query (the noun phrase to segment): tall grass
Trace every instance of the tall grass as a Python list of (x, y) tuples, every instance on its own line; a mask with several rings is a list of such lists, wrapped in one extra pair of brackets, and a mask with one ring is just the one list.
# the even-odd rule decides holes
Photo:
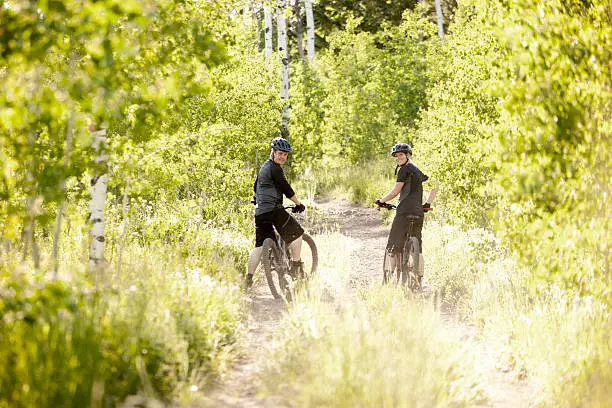
[(541, 391), (540, 403), (563, 407), (606, 407), (612, 400), (612, 391), (609, 386), (612, 382), (612, 315), (606, 303), (591, 297), (572, 296), (567, 292), (553, 286), (546, 289), (545, 293), (530, 296), (523, 290), (516, 290), (523, 275), (519, 272), (505, 280), (496, 279), (487, 275), (483, 276), (470, 301), (470, 307), (482, 330), (483, 335), (497, 352), (499, 366), (506, 370), (510, 370), (520, 377), (529, 378), (538, 385)]
[(318, 235), (317, 244), (327, 260), (307, 294), (303, 293), (285, 316), (269, 350), (264, 385), (268, 393), (280, 395), (286, 402), (296, 406), (336, 406), (341, 407), (364, 406), (398, 407), (471, 406), (486, 399), (480, 388), (478, 374), (473, 369), (474, 357), (463, 343), (459, 334), (445, 329), (438, 314), (430, 303), (421, 304), (407, 300), (401, 291), (389, 287), (357, 288), (351, 297), (348, 283), (350, 274), (350, 252), (354, 247), (350, 238), (337, 234), (328, 239)]
[(364, 293), (361, 301), (344, 307), (315, 301), (301, 303), (292, 310), (271, 353), (277, 361), (268, 367), (268, 388), (280, 393), (299, 406), (371, 406), (394, 407), (469, 406), (484, 400), (477, 375), (473, 369), (474, 358), (458, 336), (454, 337), (442, 329), (438, 314), (428, 307), (420, 307), (410, 303), (397, 291), (381, 289)]
[(609, 385), (612, 381), (612, 320), (611, 312), (604, 301), (589, 297), (580, 297), (552, 285), (536, 284), (528, 270), (518, 268), (508, 252), (501, 248), (494, 236), (481, 229), (466, 230), (453, 226), (428, 223), (424, 233), (427, 257), (426, 276), (440, 291), (446, 304), (462, 318), (476, 325), (485, 341), (495, 352), (498, 369), (514, 373), (516, 378), (530, 381), (537, 387), (540, 397), (536, 403), (562, 407), (588, 406), (593, 407), (609, 406), (612, 396)]
[[(528, 380), (537, 388), (540, 405), (566, 407), (584, 406), (601, 407), (608, 406), (612, 400), (612, 335), (612, 318), (608, 300), (586, 297), (533, 278), (529, 268), (519, 268), (510, 252), (501, 246), (493, 231), (477, 228), (462, 228), (445, 220), (446, 211), (435, 206), (434, 215), (427, 215), (424, 229), (425, 273), (427, 282), (439, 292), (445, 309), (453, 312), (456, 317), (478, 328), (480, 337), (492, 348), (500, 370), (513, 373), (516, 378)], [(392, 327), (398, 324), (391, 317), (395, 310), (382, 299), (390, 294), (367, 293), (355, 313), (344, 311), (336, 313), (329, 305), (309, 302), (295, 308), (290, 315), (293, 326), (299, 329), (305, 339), (298, 344), (307, 351), (301, 358), (288, 341), (289, 334), (281, 338), (279, 351), (287, 364), (274, 368), (278, 381), (286, 376), (288, 390), (298, 386), (299, 382), (314, 383), (317, 374), (304, 369), (309, 363), (321, 368), (320, 375), (325, 378), (327, 366), (335, 364), (349, 368), (356, 362), (372, 368), (380, 376), (392, 382), (385, 372), (376, 371), (377, 363), (387, 354), (379, 354), (366, 338), (373, 335), (382, 347), (391, 348), (395, 332), (418, 337), (420, 332), (404, 333), (401, 325), (409, 323), (418, 328), (411, 310), (402, 310), (406, 317), (396, 331), (370, 323), (381, 321)], [(318, 384), (316, 388), (326, 399), (322, 400), (307, 391), (301, 402), (324, 405), (335, 398), (347, 405), (358, 402), (345, 395), (338, 381)], [(356, 179), (375, 185), (362, 185), (359, 190), (372, 192), (385, 188), (390, 183), (374, 173)], [(346, 374), (353, 384), (370, 381), (348, 370)], [(393, 392), (380, 383), (383, 391), (373, 405), (389, 404), (381, 395)], [(354, 197), (349, 182), (338, 186), (350, 197)], [(353, 171), (347, 169), (346, 174), (362, 174), (362, 167)], [(314, 338), (309, 331), (311, 326), (317, 328), (318, 337)], [(368, 333), (359, 323), (368, 321)], [(430, 325), (425, 331), (435, 332), (436, 327)], [(395, 400), (394, 403), (409, 404), (406, 400)], [(436, 319), (425, 309), (424, 315)], [(297, 368), (293, 368), (291, 361), (297, 361)], [(324, 172), (323, 179), (330, 176)]]
[[(188, 227), (174, 238), (163, 230), (141, 228), (143, 220), (134, 219), (121, 251), (113, 232), (120, 229), (112, 225), (108, 265), (90, 277), (87, 267), (87, 239), (83, 229), (76, 224), (62, 242), (61, 267), (58, 280), (52, 277), (49, 253), (50, 245), (42, 244), (43, 263), (39, 271), (18, 261), (11, 254), (3, 253), (0, 265), (0, 351), (0, 407), (117, 406), (130, 395), (139, 394), (144, 398), (169, 403), (190, 400), (186, 396), (209, 385), (227, 369), (235, 354), (235, 343), (242, 330), (243, 298), (237, 282), (248, 242), (238, 234), (211, 228)], [(145, 220), (151, 224), (160, 223), (162, 215)], [(122, 258), (120, 271), (118, 260), (119, 252)]]

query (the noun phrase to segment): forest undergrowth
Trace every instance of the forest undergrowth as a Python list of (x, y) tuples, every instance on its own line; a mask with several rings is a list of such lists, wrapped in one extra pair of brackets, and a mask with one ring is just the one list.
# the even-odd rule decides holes
[[(256, 172), (270, 154), (270, 140), (282, 133), (294, 148), (283, 170), (307, 204), (323, 194), (347, 198), (367, 208), (395, 183), (388, 153), (396, 142), (411, 144), (418, 167), (443, 185), (427, 222), (428, 279), (439, 290), (441, 306), (491, 347), (500, 370), (537, 385), (540, 406), (609, 406), (612, 378), (612, 276), (610, 272), (612, 65), (612, 13), (609, 0), (465, 0), (369, 2), (364, 9), (338, 10), (332, 1), (303, 2), (316, 10), (314, 23), (300, 12), (301, 1), (277, 14), (293, 34), (309, 24), (317, 25), (316, 55), (304, 55), (297, 36), (289, 34), (285, 54), (272, 50), (270, 18), (281, 5), (237, 0), (183, 2), (178, 0), (36, 2), (0, 1), (0, 351), (0, 390), (0, 407), (114, 406), (131, 397), (186, 405), (229, 370), (244, 329), (245, 301), (240, 286), (254, 231), (251, 200)], [(355, 366), (380, 357), (368, 336), (374, 330), (377, 341), (393, 349), (392, 330), (417, 343), (441, 323), (429, 306), (419, 306), (426, 323), (394, 293), (378, 288), (361, 290), (353, 308), (330, 312), (329, 305), (307, 298), (290, 309), (279, 331), (277, 357), (269, 375), (289, 383), (281, 394), (291, 397), (298, 380), (313, 383), (313, 390), (295, 396), (302, 404), (327, 404), (334, 398), (352, 405), (364, 386), (380, 404), (415, 403)], [(436, 362), (421, 369), (425, 377), (449, 372), (449, 388), (434, 380), (427, 385), (432, 404), (475, 404), (483, 397), (473, 372), (450, 351), (458, 340), (452, 336), (423, 345), (423, 359), (405, 352), (381, 357)], [(297, 352), (307, 346), (333, 381), (324, 383), (305, 367), (303, 378), (290, 367), (288, 358), (306, 367), (310, 364)], [(325, 230), (317, 231), (323, 253), (333, 260), (346, 243)], [(327, 283), (339, 288), (345, 284), (343, 272)], [(291, 328), (305, 332), (302, 340), (290, 337)], [(281, 86), (290, 89), (290, 100), (280, 97)], [(335, 276), (328, 265), (320, 278)], [(378, 359), (372, 367), (385, 379)], [(338, 326), (351, 337), (328, 329)]]
[[(434, 206), (434, 211), (427, 215), (424, 231), (427, 283), (436, 288), (442, 308), (460, 322), (474, 328), (478, 338), (493, 350), (495, 365), (500, 372), (510, 373), (517, 381), (529, 381), (538, 391), (532, 403), (537, 406), (605, 406), (611, 397), (607, 384), (612, 378), (612, 345), (610, 334), (612, 320), (607, 302), (592, 296), (581, 296), (554, 285), (545, 285), (525, 266), (520, 266), (516, 259), (491, 229), (461, 226), (451, 220), (444, 206)], [(370, 366), (381, 360), (380, 374), (372, 376), (375, 382), (382, 377), (391, 383), (394, 377), (385, 378), (383, 367), (389, 359), (385, 353), (394, 348), (387, 344), (404, 325), (413, 330), (406, 338), (420, 335), (413, 328), (423, 328), (423, 335), (434, 333), (439, 322), (430, 304), (425, 306), (395, 298), (399, 305), (393, 303), (394, 294), (375, 289), (362, 292), (362, 302), (353, 310), (332, 314), (325, 310), (331, 306), (313, 300), (297, 307), (283, 341), (282, 353), (295, 353), (286, 361), (330, 361), (330, 367), (343, 367), (361, 381), (358, 366)], [(326, 172), (318, 178), (325, 185), (343, 186), (334, 191), (360, 203), (371, 203), (381, 195), (381, 186), (392, 185), (383, 174), (384, 164), (379, 163), (363, 168)], [(320, 348), (321, 355), (299, 358), (296, 350), (311, 350), (319, 347), (312, 339), (312, 330), (332, 330), (331, 343)], [(413, 402), (402, 400), (384, 400), (383, 395), (391, 396), (386, 390), (373, 401), (410, 406)], [(478, 397), (478, 388), (467, 388), (473, 392), (463, 395), (471, 405)], [(296, 328), (307, 340), (300, 340), (297, 347), (289, 333)], [(363, 322), (384, 322), (372, 330), (359, 324)], [(288, 369), (297, 378), (295, 385), (304, 380), (299, 373), (301, 369)], [(318, 385), (325, 389), (323, 377), (316, 380), (318, 365), (309, 381), (323, 381)], [(316, 401), (316, 395), (326, 395), (320, 389), (318, 394), (308, 394), (306, 401)], [(331, 180), (346, 180), (349, 173), (352, 181), (347, 184), (335, 183)], [(445, 355), (440, 361), (454, 361), (451, 355)], [(347, 405), (352, 404), (348, 390), (345, 395)], [(323, 328), (312, 328), (318, 318)], [(394, 169), (389, 158), (386, 173)], [(374, 333), (381, 336), (376, 341), (368, 337)], [(390, 215), (383, 213), (383, 218), (388, 224)], [(385, 381), (372, 389), (381, 389)], [(325, 351), (338, 350), (336, 354)]]

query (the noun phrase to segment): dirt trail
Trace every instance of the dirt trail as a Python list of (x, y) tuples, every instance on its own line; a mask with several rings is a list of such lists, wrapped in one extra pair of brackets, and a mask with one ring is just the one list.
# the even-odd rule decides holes
[[(271, 338), (285, 310), (283, 302), (272, 298), (264, 279), (259, 279), (249, 299), (250, 311), (247, 322), (247, 336), (243, 345), (244, 355), (236, 363), (233, 370), (221, 384), (204, 403), (199, 403), (195, 406), (253, 407), (281, 407), (281, 402), (272, 398), (258, 399), (257, 393), (265, 359), (265, 346)], [(381, 258), (386, 242), (389, 227), (382, 224), (380, 215), (376, 209), (359, 208), (347, 200), (323, 199), (317, 201), (316, 208), (323, 213), (323, 224), (330, 227), (337, 226), (342, 234), (351, 238), (356, 245), (350, 257), (352, 268), (349, 283), (351, 289), (377, 284), (380, 279)], [(478, 358), (479, 369), (486, 379), (483, 386), (489, 397), (489, 403), (483, 406), (504, 408), (515, 407), (529, 407), (533, 396), (533, 388), (524, 383), (518, 383), (508, 375), (496, 370), (492, 354), (487, 346), (476, 338), (472, 329), (454, 321), (451, 316), (447, 316), (448, 330), (458, 331), (466, 342), (471, 345)]]

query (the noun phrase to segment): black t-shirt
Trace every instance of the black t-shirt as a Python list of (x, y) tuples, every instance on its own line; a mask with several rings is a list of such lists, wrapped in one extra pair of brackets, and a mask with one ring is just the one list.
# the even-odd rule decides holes
[(423, 206), (423, 189), (422, 184), (430, 178), (421, 172), (417, 167), (410, 163), (404, 164), (406, 165), (401, 166), (397, 174), (396, 181), (405, 183), (400, 192), (400, 199), (397, 209), (397, 213), (419, 216), (424, 216)]
[(284, 173), (280, 165), (273, 162), (270, 158), (262, 166), (254, 184), (254, 188), (256, 199), (256, 215), (262, 214), (273, 210), (282, 207), (283, 197), (283, 193), (287, 198), (291, 198), (295, 194), (285, 177)]

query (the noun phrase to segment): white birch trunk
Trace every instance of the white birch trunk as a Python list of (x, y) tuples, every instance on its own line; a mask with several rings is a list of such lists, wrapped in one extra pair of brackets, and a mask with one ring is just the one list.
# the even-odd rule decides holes
[[(422, 20), (424, 17), (424, 11), (423, 0), (418, 0), (418, 7), (420, 10), (420, 19)], [(424, 39), (424, 30), (421, 26), (418, 30), (418, 35), (419, 41), (423, 41)]]
[(264, 30), (265, 44), (265, 57), (267, 61), (271, 61), (273, 50), (273, 37), (272, 16), (272, 12), (269, 6), (264, 6), (264, 12), (265, 26)]
[(300, 0), (295, 0), (294, 5), (294, 12), (296, 20), (296, 29), (297, 39), (298, 53), (302, 61), (304, 60), (305, 56), (303, 45), (303, 27), (301, 13), (300, 4)]
[(289, 65), (287, 43), (287, 28), (285, 14), (286, 5), (284, 0), (279, 0), (277, 12), (277, 34), (278, 52), (282, 62), (281, 69), (282, 82), (280, 95), (284, 105), (282, 117), (282, 127), (283, 137), (288, 137), (288, 129), (289, 113), (288, 109), (289, 91)]
[(305, 12), (306, 16), (307, 32), (307, 53), (309, 62), (315, 60), (315, 33), (313, 12), (312, 5), (312, 0), (304, 0)]
[(92, 176), (90, 207), (90, 221), (91, 225), (90, 236), (90, 270), (92, 270), (100, 264), (104, 260), (105, 238), (104, 229), (105, 231), (105, 220), (104, 216), (105, 200), (108, 182), (108, 174), (106, 170), (106, 164), (108, 160), (108, 156), (104, 152), (106, 144), (106, 130), (104, 129), (93, 133), (94, 140), (93, 145), (96, 155), (93, 160), (103, 168), (102, 174)]
[(444, 40), (444, 28), (443, 23), (444, 25), (443, 15), (441, 7), (441, 0), (435, 0), (435, 6), (437, 17), (438, 29), (439, 29), (438, 33), (440, 38), (443, 43)]

